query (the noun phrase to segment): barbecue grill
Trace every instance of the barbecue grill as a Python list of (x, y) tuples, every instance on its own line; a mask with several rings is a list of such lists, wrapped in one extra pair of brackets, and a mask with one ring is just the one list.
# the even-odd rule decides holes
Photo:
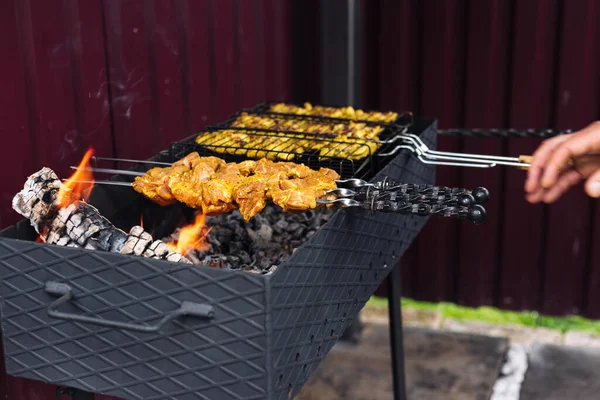
[[(265, 275), (183, 264), (119, 254), (38, 243), (29, 221), (25, 220), (0, 232), (0, 289), (7, 374), (130, 399), (189, 399), (193, 398), (282, 399), (294, 396), (400, 259), (429, 217), (394, 213), (373, 213), (359, 207), (337, 210), (311, 238), (299, 247), (271, 274)], [(186, 213), (182, 206), (159, 207), (123, 185), (127, 178), (119, 174), (108, 179), (113, 185), (98, 185), (88, 201), (116, 226), (125, 229), (139, 222), (140, 213), (155, 226), (155, 237), (166, 235), (177, 227), (179, 216)], [(377, 158), (377, 152), (359, 160), (335, 159), (302, 153), (299, 160), (312, 167), (334, 167), (343, 178), (358, 178), (372, 182), (390, 179), (397, 181), (432, 185), (435, 179), (435, 168), (406, 153)], [(151, 158), (153, 162), (171, 163), (194, 150), (206, 155), (214, 154), (214, 149), (203, 147), (190, 136)], [(436, 121), (414, 117), (409, 129), (431, 148), (436, 147)], [(244, 159), (246, 155), (232, 151), (217, 154), (229, 161)], [(141, 162), (131, 167), (130, 171), (146, 171), (148, 166)]]

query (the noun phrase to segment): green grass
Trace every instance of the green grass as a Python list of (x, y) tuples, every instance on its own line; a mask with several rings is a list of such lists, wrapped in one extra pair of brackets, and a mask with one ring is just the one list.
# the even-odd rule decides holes
[[(533, 327), (541, 327), (563, 332), (570, 331), (580, 331), (600, 335), (600, 321), (589, 320), (578, 316), (557, 317), (553, 317), (541, 315), (536, 312), (520, 312), (499, 310), (499, 309), (485, 306), (476, 308), (465, 307), (450, 303), (430, 303), (417, 301), (403, 297), (402, 302), (402, 307), (409, 309), (421, 310), (439, 312), (443, 319), (450, 318), (461, 321), (477, 321), (496, 324), (509, 324)], [(375, 297), (372, 297), (367, 304), (367, 307), (387, 307), (387, 299)]]

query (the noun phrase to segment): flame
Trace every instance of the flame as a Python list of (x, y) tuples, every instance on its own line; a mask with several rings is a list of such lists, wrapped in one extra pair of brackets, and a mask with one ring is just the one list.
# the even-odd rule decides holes
[(68, 207), (68, 205), (80, 200), (87, 200), (91, 192), (94, 182), (93, 174), (85, 169), (90, 167), (89, 162), (95, 151), (91, 148), (86, 152), (77, 169), (73, 175), (63, 182), (63, 186), (59, 190), (57, 199), (57, 203), (60, 208)]
[(42, 235), (38, 235), (38, 236), (35, 241), (35, 242), (39, 242), (43, 243), (44, 241), (41, 236)]
[(144, 217), (143, 219), (143, 214), (141, 214), (140, 218), (140, 222), (139, 226), (143, 229), (144, 229), (144, 225), (143, 223)]
[(212, 228), (208, 228), (205, 224), (205, 214), (198, 213), (193, 223), (185, 226), (180, 229), (178, 240), (167, 243), (168, 248), (172, 252), (177, 252), (185, 256), (192, 250), (197, 250), (201, 251), (209, 249), (212, 246), (204, 240)]

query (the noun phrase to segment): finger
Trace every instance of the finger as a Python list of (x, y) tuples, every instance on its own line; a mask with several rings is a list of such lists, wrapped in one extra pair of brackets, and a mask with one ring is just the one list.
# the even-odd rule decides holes
[(589, 127), (574, 135), (555, 149), (547, 163), (541, 181), (542, 187), (549, 188), (555, 184), (560, 174), (569, 167), (569, 160), (573, 159), (577, 157), (597, 152), (600, 148), (600, 125), (596, 123)]
[(525, 185), (525, 191), (531, 193), (537, 190), (540, 186), (540, 180), (545, 166), (552, 153), (557, 146), (570, 138), (572, 134), (567, 135), (562, 135), (544, 141), (532, 155), (533, 159), (531, 165), (528, 169), (528, 174)]
[(538, 191), (531, 193), (527, 193), (525, 197), (528, 202), (532, 204), (536, 204), (540, 202), (542, 198), (545, 191), (544, 189), (539, 189)]
[(526, 194), (526, 200), (531, 203), (534, 204), (541, 202), (547, 190), (540, 187), (539, 188), (532, 192)]
[(546, 191), (543, 195), (542, 200), (546, 203), (552, 203), (559, 199), (559, 198), (573, 186), (580, 182), (583, 178), (579, 172), (575, 170), (571, 170), (561, 175), (556, 184)]
[(591, 197), (596, 198), (600, 197), (600, 170), (599, 170), (590, 175), (590, 176), (587, 180), (585, 186), (585, 190), (587, 194)]

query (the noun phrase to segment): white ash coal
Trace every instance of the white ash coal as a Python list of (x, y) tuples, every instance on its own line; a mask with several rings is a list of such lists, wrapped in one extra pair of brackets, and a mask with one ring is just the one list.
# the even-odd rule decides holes
[[(246, 223), (237, 210), (227, 214), (206, 218), (205, 222), (211, 229), (205, 240), (211, 245), (209, 249), (203, 251), (193, 250), (185, 256), (195, 264), (237, 270), (242, 270), (254, 273), (267, 274), (274, 272), (277, 266), (291, 255), (297, 248), (308, 240), (319, 228), (325, 224), (334, 210), (324, 208), (297, 214), (285, 213), (278, 206), (268, 205), (264, 210)], [(170, 236), (162, 240), (167, 242), (177, 240), (179, 235), (179, 228)]]
[(13, 198), (12, 207), (19, 213), (30, 220), (31, 224), (44, 242), (50, 244), (135, 255), (178, 262), (191, 263), (180, 254), (170, 251), (163, 241), (154, 241), (149, 233), (145, 232), (141, 227), (133, 227), (129, 234), (117, 228), (101, 215), (96, 208), (82, 200), (74, 201), (64, 207), (60, 207), (58, 203), (58, 194), (63, 185), (55, 173), (50, 168), (44, 168), (28, 178), (23, 189)]

